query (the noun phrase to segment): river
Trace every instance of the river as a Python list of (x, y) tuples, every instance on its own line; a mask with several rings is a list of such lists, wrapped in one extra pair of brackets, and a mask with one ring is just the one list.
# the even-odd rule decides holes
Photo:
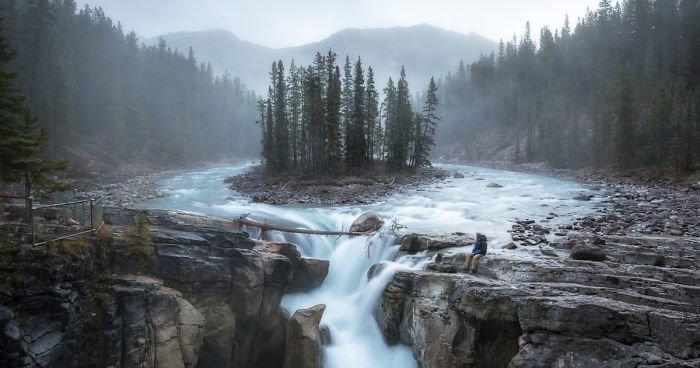
[[(591, 194), (594, 189), (580, 183), (541, 176), (475, 167), (443, 164), (437, 167), (464, 174), (465, 178), (455, 178), (421, 188), (403, 190), (372, 205), (340, 206), (275, 206), (257, 203), (229, 189), (222, 180), (247, 170), (248, 164), (216, 166), (180, 174), (161, 180), (158, 188), (169, 196), (139, 204), (143, 208), (177, 209), (232, 219), (249, 212), (251, 218), (300, 227), (327, 230), (347, 229), (358, 216), (367, 211), (379, 212), (387, 221), (385, 227), (394, 222), (406, 227), (408, 232), (429, 233), (444, 233), (461, 232), (473, 234), (478, 231), (489, 236), (489, 252), (502, 253), (500, 247), (510, 241), (508, 231), (516, 219), (530, 219), (548, 223), (551, 227), (572, 222), (574, 218), (590, 214), (599, 203), (595, 200), (586, 202), (572, 199), (579, 194)], [(408, 346), (386, 346), (372, 314), (384, 288), (396, 270), (403, 268), (422, 268), (430, 259), (424, 255), (396, 257), (398, 250), (392, 237), (386, 234), (378, 234), (372, 237), (325, 237), (271, 232), (266, 239), (287, 241), (297, 244), (302, 256), (330, 260), (329, 274), (321, 287), (309, 293), (286, 295), (282, 303), (290, 312), (322, 303), (327, 306), (321, 323), (329, 328), (332, 342), (324, 351), (325, 366), (329, 368), (360, 367), (418, 367)], [(367, 271), (374, 263), (384, 262), (383, 270), (369, 282), (366, 276)], [(528, 257), (528, 251), (520, 249), (517, 257)], [(501, 188), (489, 188), (488, 183), (498, 183)]]

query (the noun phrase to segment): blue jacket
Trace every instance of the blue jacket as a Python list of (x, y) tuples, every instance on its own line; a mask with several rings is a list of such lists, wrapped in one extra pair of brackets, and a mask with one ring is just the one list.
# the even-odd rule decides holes
[(485, 256), (487, 253), (487, 242), (478, 240), (474, 243), (474, 246), (472, 250), (472, 253), (476, 254), (480, 254), (481, 256)]

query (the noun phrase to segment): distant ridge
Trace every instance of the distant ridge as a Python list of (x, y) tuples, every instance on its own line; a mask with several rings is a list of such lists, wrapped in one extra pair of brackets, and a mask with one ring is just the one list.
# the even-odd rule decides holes
[[(259, 94), (264, 94), (267, 89), (269, 70), (272, 62), (282, 59), (286, 67), (293, 58), (297, 65), (308, 65), (317, 51), (325, 54), (330, 48), (338, 54), (338, 63), (342, 65), (345, 60), (345, 55), (349, 55), (353, 63), (360, 54), (365, 66), (372, 66), (375, 71), (377, 88), (383, 88), (389, 76), (397, 79), (402, 64), (406, 67), (410, 87), (413, 92), (417, 92), (425, 88), (430, 76), (440, 77), (448, 71), (456, 69), (461, 59), (466, 63), (476, 60), (481, 53), (488, 53), (496, 49), (497, 44), (473, 32), (467, 35), (426, 24), (404, 27), (359, 29), (345, 29), (335, 33), (320, 41), (301, 46), (275, 49), (259, 45), (243, 40), (226, 30), (215, 30), (171, 33), (161, 36), (171, 47), (186, 52), (191, 45), (199, 61), (210, 62), (217, 73), (227, 70)], [(144, 40), (150, 44), (155, 43), (158, 38)]]

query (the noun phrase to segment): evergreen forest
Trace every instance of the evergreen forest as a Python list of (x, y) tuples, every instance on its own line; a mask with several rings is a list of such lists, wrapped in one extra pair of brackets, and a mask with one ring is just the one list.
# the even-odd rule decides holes
[(602, 0), (598, 8), (572, 26), (567, 17), (561, 30), (544, 28), (534, 37), (528, 24), (523, 35), (500, 43), (498, 50), (466, 66), (462, 64), (439, 83), (441, 95), (438, 111), (444, 118), (437, 138), (443, 154), (449, 147), (458, 147), (472, 161), (495, 159), (501, 151), (501, 157), (517, 162), (546, 162), (556, 167), (569, 168), (592, 167), (626, 171), (639, 168), (681, 176), (700, 168), (700, 0), (625, 0), (618, 3)]
[(176, 165), (234, 157), (251, 157), (260, 153), (269, 172), (336, 175), (380, 168), (390, 171), (412, 170), (430, 165), (431, 158), (475, 161), (545, 162), (560, 168), (594, 167), (624, 171), (642, 169), (682, 176), (700, 169), (700, 0), (605, 0), (573, 25), (567, 17), (560, 29), (543, 28), (535, 36), (528, 23), (523, 34), (501, 42), (497, 50), (469, 63), (463, 63), (439, 80), (431, 80), (426, 90), (412, 96), (403, 67), (397, 78), (378, 85), (371, 67), (366, 68), (361, 59), (338, 62), (335, 52), (317, 53), (311, 65), (301, 66), (279, 60), (271, 64), (269, 89), (262, 99), (227, 72), (216, 76), (208, 63), (198, 61), (193, 50), (173, 50), (163, 40), (151, 45), (141, 43), (137, 34), (110, 20), (100, 8), (78, 8), (74, 0), (0, 0), (2, 35), (7, 41), (6, 74), (32, 112), (27, 119), (43, 148), (36, 150), (48, 159), (69, 158), (75, 171), (86, 173), (138, 163)]
[(270, 74), (271, 80), (267, 99), (258, 101), (259, 121), (262, 133), (263, 158), (266, 169), (270, 172), (293, 172), (308, 175), (335, 175), (345, 173), (356, 173), (381, 167), (389, 171), (413, 170), (432, 165), (429, 159), (439, 118), (435, 114), (438, 103), (436, 82), (431, 78), (422, 109), (414, 112), (405, 70), (401, 68), (399, 79), (396, 83), (390, 78), (383, 90), (383, 102), (376, 85), (373, 69), (369, 67), (365, 70), (359, 57), (353, 64), (346, 55), (342, 73), (336, 62), (337, 56), (332, 50), (325, 55), (316, 54), (313, 64), (307, 67), (295, 65), (293, 60), (286, 75), (283, 60), (273, 62)]
[(185, 164), (235, 156), (250, 156), (249, 152), (258, 152), (259, 132), (251, 122), (255, 119), (255, 94), (227, 73), (215, 76), (210, 65), (198, 62), (192, 49), (185, 53), (169, 48), (162, 39), (156, 46), (141, 44), (135, 32), (125, 32), (119, 23), (115, 23), (99, 8), (78, 8), (74, 0), (0, 0), (0, 11), (4, 36), (15, 56), (10, 62), (10, 69), (17, 74), (16, 81), (40, 127), (44, 127), (48, 136), (45, 153), (50, 158), (67, 157), (75, 170), (99, 170), (98, 164), (116, 168), (133, 163), (147, 163), (160, 166)]

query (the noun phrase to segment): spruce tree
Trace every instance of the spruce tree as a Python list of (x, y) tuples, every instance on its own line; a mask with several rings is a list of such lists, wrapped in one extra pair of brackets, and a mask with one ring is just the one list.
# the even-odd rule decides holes
[(366, 135), (365, 98), (365, 85), (364, 74), (360, 57), (354, 65), (353, 96), (353, 105), (350, 123), (350, 140), (346, 150), (347, 154), (348, 168), (350, 169), (361, 168), (367, 160), (366, 153)]
[(399, 130), (397, 115), (397, 92), (396, 87), (392, 79), (390, 77), (383, 91), (385, 96), (382, 106), (383, 111), (382, 118), (384, 121), (384, 137), (382, 145), (383, 157), (389, 170), (396, 168), (398, 166), (397, 162), (395, 144), (398, 140)]
[(283, 61), (279, 60), (273, 69), (274, 77), (273, 75), (274, 83), (274, 121), (275, 149), (274, 147), (275, 155), (276, 169), (283, 171), (289, 169), (289, 126), (287, 117), (286, 96), (286, 82)]
[(292, 157), (292, 164), (294, 168), (297, 168), (299, 164), (300, 154), (301, 117), (302, 113), (301, 109), (302, 105), (303, 90), (301, 74), (302, 73), (301, 69), (296, 66), (293, 60), (291, 61), (287, 82), (288, 104), (288, 114)]
[(327, 71), (328, 80), (327, 85), (325, 118), (326, 116), (326, 141), (327, 167), (330, 173), (336, 174), (340, 172), (342, 168), (342, 143), (341, 120), (341, 97), (342, 91), (340, 69), (335, 63), (335, 54), (330, 51), (327, 57), (328, 63), (327, 65), (330, 70)]
[(429, 157), (432, 148), (435, 144), (434, 138), (437, 128), (437, 122), (440, 120), (436, 113), (439, 101), (437, 96), (438, 88), (433, 78), (431, 77), (428, 88), (422, 113), (421, 113), (417, 132), (416, 133), (416, 152), (414, 160), (414, 167), (425, 167), (432, 166)]
[(32, 189), (35, 184), (40, 187), (51, 191), (65, 188), (65, 185), (48, 178), (47, 174), (52, 171), (65, 169), (67, 162), (63, 160), (55, 161), (50, 161), (43, 158), (42, 154), (49, 139), (47, 128), (40, 128), (30, 109), (26, 105), (26, 98), (16, 85), (16, 74), (9, 71), (8, 65), (14, 56), (9, 47), (0, 27), (0, 113), (2, 124), (0, 124), (0, 180), (8, 182), (24, 182), (24, 196), (29, 198), (33, 194)]
[(353, 90), (352, 65), (347, 54), (343, 70), (342, 93), (342, 106), (341, 110), (342, 112), (341, 129), (343, 133), (343, 141), (344, 153), (347, 165), (348, 163), (348, 147), (352, 146), (351, 131), (350, 131), (353, 106)]
[(367, 141), (367, 157), (371, 168), (374, 164), (378, 136), (382, 135), (380, 131), (381, 127), (378, 121), (379, 117), (379, 95), (376, 89), (374, 77), (374, 72), (372, 67), (368, 67), (366, 88), (365, 93), (365, 110)]
[(393, 169), (397, 170), (401, 170), (406, 167), (409, 156), (409, 148), (415, 129), (413, 128), (414, 116), (411, 105), (410, 98), (410, 92), (406, 78), (405, 68), (402, 66), (400, 74), (400, 78), (397, 84), (396, 101), (396, 110), (397, 130), (393, 137), (394, 141), (392, 142), (394, 153)]

